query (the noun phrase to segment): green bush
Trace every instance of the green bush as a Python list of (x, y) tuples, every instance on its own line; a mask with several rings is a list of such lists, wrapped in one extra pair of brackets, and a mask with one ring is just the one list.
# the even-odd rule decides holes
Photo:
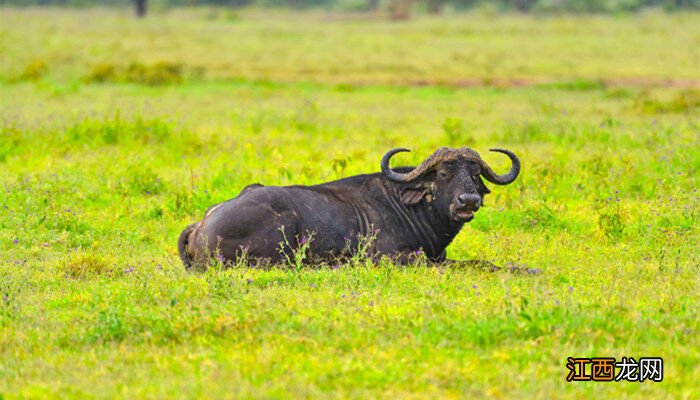
[(62, 274), (68, 277), (78, 279), (87, 279), (99, 276), (103, 276), (110, 277), (115, 275), (116, 269), (114, 261), (105, 256), (89, 252), (82, 251), (74, 253), (60, 264), (60, 270)]
[[(185, 68), (183, 64), (164, 61), (160, 61), (153, 64), (145, 64), (138, 62), (133, 62), (124, 67), (120, 67), (107, 63), (97, 64), (82, 78), (84, 82), (95, 83), (115, 83), (124, 82), (155, 86), (181, 83), (184, 79), (185, 73)], [(200, 72), (192, 70), (195, 75)]]
[(49, 67), (46, 61), (42, 60), (33, 60), (25, 66), (23, 70), (14, 80), (17, 81), (36, 81), (44, 77), (48, 73)]

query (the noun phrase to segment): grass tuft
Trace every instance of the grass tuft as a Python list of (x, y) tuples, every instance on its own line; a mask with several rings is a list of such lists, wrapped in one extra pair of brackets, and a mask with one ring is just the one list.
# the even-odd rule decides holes
[(89, 279), (97, 277), (111, 277), (115, 276), (117, 272), (116, 263), (114, 263), (114, 259), (110, 259), (109, 257), (91, 252), (86, 252), (82, 251), (73, 254), (61, 263), (59, 268), (62, 274), (73, 279)]

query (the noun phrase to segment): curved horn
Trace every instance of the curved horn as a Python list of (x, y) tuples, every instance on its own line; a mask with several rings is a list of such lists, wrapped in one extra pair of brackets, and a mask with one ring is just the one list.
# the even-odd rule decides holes
[(392, 156), (398, 153), (403, 152), (410, 152), (410, 149), (400, 148), (395, 148), (386, 153), (383, 157), (381, 161), (381, 169), (384, 175), (390, 180), (398, 182), (405, 182), (410, 179), (406, 179), (406, 174), (397, 173), (390, 169), (390, 160)]
[(498, 175), (482, 160), (480, 160), (481, 169), (481, 173), (487, 181), (499, 185), (506, 185), (512, 183), (519, 175), (521, 165), (517, 156), (510, 151), (498, 148), (494, 148), (489, 151), (506, 154), (510, 159), (512, 164), (509, 172), (503, 175)]
[(412, 181), (431, 169), (438, 163), (456, 155), (457, 150), (445, 147), (443, 147), (438, 149), (417, 167), (408, 173), (398, 173), (390, 169), (389, 164), (390, 158), (395, 154), (399, 152), (405, 152), (410, 150), (400, 148), (394, 149), (385, 154), (381, 162), (382, 171), (388, 179), (397, 182), (408, 182)]

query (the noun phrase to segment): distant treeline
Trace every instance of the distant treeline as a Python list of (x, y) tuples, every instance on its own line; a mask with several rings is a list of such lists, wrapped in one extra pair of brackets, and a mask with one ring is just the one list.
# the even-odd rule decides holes
[[(371, 11), (383, 8), (406, 7), (416, 10), (421, 8), (431, 13), (441, 13), (446, 7), (458, 11), (474, 9), (487, 9), (499, 12), (544, 13), (609, 13), (634, 12), (649, 8), (663, 9), (668, 11), (685, 10), (700, 10), (700, 0), (146, 0), (150, 5), (164, 8), (182, 6), (208, 5), (238, 7), (249, 6), (306, 9), (316, 8), (334, 10), (357, 11)], [(94, 5), (111, 6), (132, 6), (135, 0), (0, 0), (0, 4), (24, 6), (49, 5), (85, 7)]]

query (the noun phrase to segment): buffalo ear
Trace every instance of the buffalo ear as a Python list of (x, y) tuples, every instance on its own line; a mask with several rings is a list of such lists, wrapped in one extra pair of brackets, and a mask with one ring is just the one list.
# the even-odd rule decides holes
[(419, 203), (423, 197), (424, 197), (429, 193), (429, 189), (425, 187), (421, 186), (411, 186), (403, 189), (400, 194), (402, 203), (405, 205), (414, 205)]
[(483, 195), (485, 195), (491, 193), (490, 189), (484, 184), (483, 180), (479, 177), (478, 180), (478, 187), (479, 187), (478, 191)]

